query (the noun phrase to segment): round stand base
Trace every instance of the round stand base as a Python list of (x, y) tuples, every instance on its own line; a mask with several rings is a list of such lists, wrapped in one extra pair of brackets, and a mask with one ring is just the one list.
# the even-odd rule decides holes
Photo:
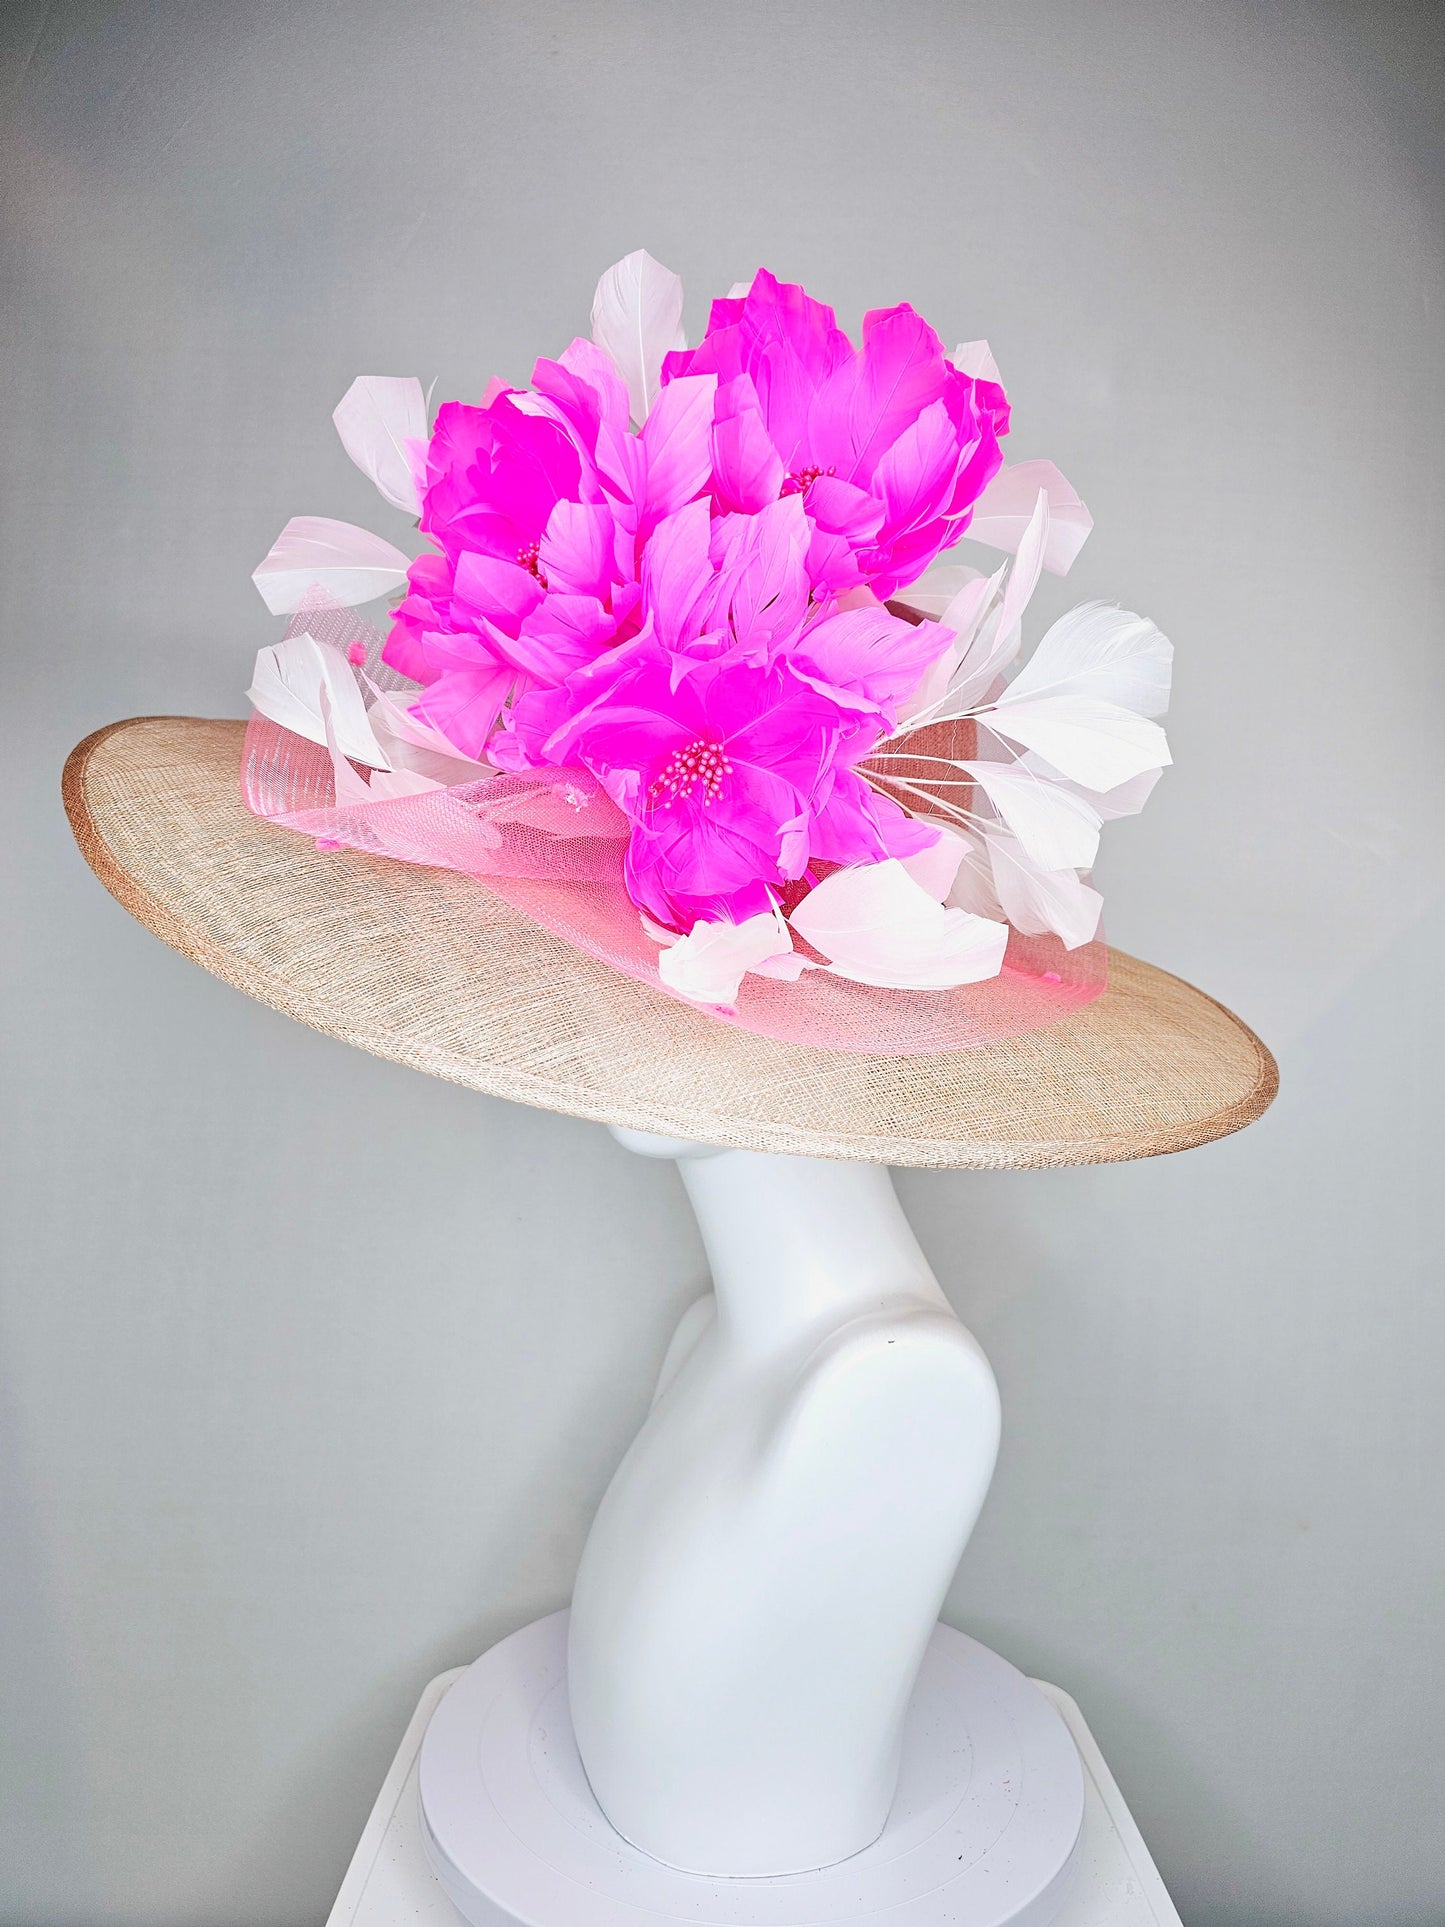
[(1047, 1927), (1066, 1900), (1085, 1812), (1080, 1756), (1059, 1715), (1019, 1671), (976, 1641), (940, 1625), (933, 1635), (908, 1716), (898, 1792), (884, 1834), (863, 1852), (826, 1869), (771, 1878), (725, 1879), (671, 1870), (628, 1844), (604, 1818), (586, 1781), (571, 1729), (565, 1679), (566, 1612), (534, 1622), (487, 1652), (456, 1681), (433, 1715), (422, 1746), (419, 1773), (423, 1836), (434, 1873), (470, 1927), (658, 1927), (661, 1922), (717, 1927), (816, 1927), (867, 1920), (869, 1927), (935, 1927), (952, 1920), (974, 1927)]

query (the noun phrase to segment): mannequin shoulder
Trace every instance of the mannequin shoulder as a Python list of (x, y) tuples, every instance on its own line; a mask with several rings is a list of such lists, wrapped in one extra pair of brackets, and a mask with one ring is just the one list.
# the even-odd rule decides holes
[(948, 1308), (904, 1301), (858, 1317), (829, 1334), (807, 1360), (799, 1377), (817, 1384), (861, 1372), (877, 1377), (898, 1376), (913, 1379), (935, 1375), (951, 1384), (991, 1374), (982, 1348)]
[(992, 1371), (977, 1341), (947, 1310), (926, 1308), (886, 1310), (854, 1321), (827, 1337), (801, 1368), (780, 1411), (776, 1447), (791, 1457), (819, 1454), (836, 1462), (840, 1453), (871, 1459), (928, 1442), (935, 1448), (969, 1453), (998, 1442), (1000, 1401)]

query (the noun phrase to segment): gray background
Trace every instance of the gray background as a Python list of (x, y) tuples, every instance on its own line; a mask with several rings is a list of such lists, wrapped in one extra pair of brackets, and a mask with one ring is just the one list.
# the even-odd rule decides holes
[(1099, 525), (1072, 578), (1043, 601), (1114, 596), (1155, 616), (1179, 647), (1173, 771), (1143, 819), (1111, 830), (1102, 869), (1112, 938), (1209, 987), (1277, 1047), (1284, 1094), (1258, 1128), (1179, 1159), (1061, 1174), (901, 1178), (923, 1245), (1000, 1373), (1008, 1421), (999, 1479), (950, 1599), (949, 1616), (1080, 1699), (1191, 1927), (1444, 1920), (1439, 1094), (1442, 919), (1440, 12), (1384, 5), (912, 4), (10, 4), (4, 11), (4, 518), (7, 1120), (0, 1436), (6, 1623), (0, 1682), (0, 1914), (23, 1927), (318, 1923), (423, 1682), (565, 1598), (589, 1515), (638, 1417), (670, 1324), (701, 1283), (701, 1257), (673, 1172), (626, 1156), (597, 1128), (472, 1097), (308, 1033), (215, 983), (130, 922), (83, 868), (57, 805), (61, 758), (83, 732), (129, 712), (239, 713), (254, 649), (277, 633), (246, 578), (289, 513), (332, 513), (405, 537), (336, 444), (328, 412), (355, 372), (413, 372), (463, 396), (583, 331), (596, 274), (638, 244), (684, 273), (695, 332), (709, 294), (764, 262), (858, 314), (907, 296), (949, 337), (990, 336), (1016, 401), (1013, 455), (1050, 454), (1087, 496)]

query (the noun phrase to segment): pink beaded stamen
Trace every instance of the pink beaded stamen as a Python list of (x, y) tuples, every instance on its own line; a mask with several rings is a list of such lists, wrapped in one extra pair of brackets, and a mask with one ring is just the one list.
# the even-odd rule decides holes
[(835, 473), (834, 465), (825, 467), (810, 465), (787, 474), (780, 490), (780, 497), (805, 493), (812, 484), (824, 475), (831, 476)]
[(539, 539), (520, 548), (517, 553), (517, 563), (535, 578), (544, 590), (549, 587), (548, 581), (539, 561), (540, 545)]
[(716, 799), (733, 767), (722, 745), (700, 738), (673, 753), (649, 788), (649, 799), (665, 809), (700, 786), (702, 803), (707, 806)]

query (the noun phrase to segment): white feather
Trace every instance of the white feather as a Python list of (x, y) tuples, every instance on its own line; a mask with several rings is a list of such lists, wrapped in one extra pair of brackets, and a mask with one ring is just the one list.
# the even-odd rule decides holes
[(943, 905), (915, 881), (897, 859), (837, 870), (815, 886), (791, 912), (790, 920), (806, 941), (828, 959), (830, 972), (853, 981), (900, 989), (941, 989), (992, 978), (1000, 971), (1008, 939), (1007, 926)]
[(1004, 564), (995, 575), (966, 585), (952, 601), (940, 619), (942, 625), (955, 631), (957, 641), (944, 658), (950, 664), (942, 710), (951, 715), (963, 714), (984, 698), (1019, 651), (1020, 633), (1017, 619), (1006, 629), (1002, 596), (1008, 564)]
[(1068, 949), (1074, 949), (1091, 940), (1097, 932), (1103, 898), (1068, 868), (1048, 872), (1032, 863), (1018, 841), (1006, 833), (988, 833), (985, 838), (992, 871), (994, 887), (1003, 910), (1014, 927), (1026, 935), (1056, 934)]
[(900, 859), (909, 876), (932, 897), (941, 903), (947, 900), (966, 850), (966, 839), (952, 827), (932, 818), (929, 825), (939, 831), (938, 840), (933, 846)]
[(358, 774), (342, 747), (336, 729), (328, 690), (324, 685), (319, 692), (320, 711), (333, 772), (335, 804), (341, 808), (437, 791), (444, 786), (437, 781), (409, 769), (386, 770), (374, 768), (369, 781)]
[(640, 428), (659, 392), (661, 363), (666, 353), (686, 346), (682, 325), (683, 288), (679, 277), (654, 260), (645, 250), (635, 251), (606, 271), (598, 283), (591, 314), (593, 340), (610, 355), (627, 388), (633, 421)]
[(1063, 776), (1090, 791), (1106, 792), (1143, 774), (1169, 765), (1171, 759), (1164, 733), (1159, 725), (1119, 706), (1072, 695), (1042, 697), (1034, 702), (1001, 702), (982, 717), (994, 734), (1037, 753)]
[(366, 678), (373, 695), (367, 718), (378, 742), (394, 768), (409, 770), (447, 787), (490, 779), (498, 773), (491, 765), (464, 756), (435, 727), (413, 713), (410, 708)]
[(1000, 372), (987, 340), (983, 339), (960, 344), (953, 352), (952, 362), (959, 370), (977, 380), (986, 380), (996, 384), (1001, 382)]
[(295, 613), (313, 588), (345, 606), (356, 606), (405, 588), (409, 559), (391, 544), (357, 526), (323, 517), (294, 517), (287, 523), (252, 578), (272, 614)]
[(1062, 777), (1042, 758), (1031, 752), (1026, 752), (1019, 760), (1022, 767), (1033, 770), (1055, 785), (1083, 798), (1105, 823), (1137, 814), (1142, 810), (1159, 779), (1162, 769), (1151, 769), (1104, 792), (1088, 791)]
[(1021, 643), (1021, 621), (1040, 575), (1050, 525), (1047, 497), (1040, 491), (1013, 565), (1004, 563), (992, 577), (983, 578), (971, 569), (937, 619), (954, 632), (956, 640), (931, 667), (902, 713), (904, 723), (916, 726), (964, 715), (987, 697), (1003, 672), (1016, 657)]
[(676, 938), (644, 919), (644, 927), (666, 945), (657, 961), (662, 983), (687, 1000), (713, 1006), (730, 1006), (735, 1000), (744, 974), (771, 960), (794, 952), (791, 935), (776, 909), (740, 923), (699, 921), (688, 935)]
[(387, 501), (408, 514), (419, 517), (422, 507), (413, 465), (412, 444), (425, 446), (428, 437), (426, 404), (420, 382), (415, 378), (360, 376), (355, 379), (333, 412), (333, 419), (346, 452)]
[(1050, 524), (1042, 565), (1054, 574), (1067, 574), (1092, 529), (1092, 517), (1070, 484), (1051, 461), (1031, 460), (1003, 467), (976, 502), (966, 535), (1005, 551), (1017, 552), (1040, 491), (1049, 501)]
[(1015, 558), (1005, 580), (999, 622), (1001, 641), (1013, 641), (1013, 654), (1017, 653), (1022, 619), (1040, 578), (1050, 536), (1051, 516), (1047, 492), (1038, 490), (1031, 513), (1019, 541)]
[(335, 743), (343, 756), (385, 772), (393, 768), (369, 724), (365, 703), (351, 668), (339, 649), (304, 632), (259, 650), (248, 698), (259, 713), (297, 735), (324, 747), (328, 744), (327, 713)]
[(979, 916), (1001, 922), (1006, 921), (1005, 913), (999, 900), (987, 851), (981, 840), (967, 837), (961, 839), (965, 845), (963, 856), (947, 900), (949, 904)]
[(1091, 601), (1068, 612), (1048, 630), (1000, 700), (1004, 704), (1046, 696), (1069, 695), (1113, 704), (1149, 718), (1163, 714), (1168, 707), (1173, 648), (1151, 620), (1107, 604)]
[(1071, 789), (1050, 780), (1023, 762), (967, 761), (959, 766), (972, 776), (1008, 830), (1012, 832), (1035, 865), (1046, 871), (1091, 868), (1097, 854), (1103, 817), (1090, 801)]
[(971, 567), (954, 564), (936, 564), (894, 598), (896, 602), (930, 619), (941, 620), (944, 612), (960, 591), (970, 583), (982, 579), (982, 572)]

